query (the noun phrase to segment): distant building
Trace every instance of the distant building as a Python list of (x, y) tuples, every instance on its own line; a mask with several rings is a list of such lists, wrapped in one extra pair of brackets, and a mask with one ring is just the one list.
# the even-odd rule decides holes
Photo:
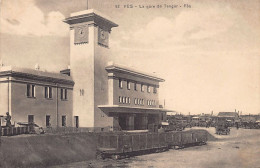
[(241, 121), (244, 122), (251, 122), (249, 121), (254, 122), (255, 122), (260, 120), (260, 115), (240, 115)]
[(238, 121), (239, 120), (239, 116), (237, 112), (219, 112), (218, 114), (218, 118), (227, 119), (225, 120), (230, 120), (232, 122)]

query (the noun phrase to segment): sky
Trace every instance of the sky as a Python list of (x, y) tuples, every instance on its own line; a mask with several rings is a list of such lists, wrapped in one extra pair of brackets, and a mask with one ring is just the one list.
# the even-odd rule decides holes
[[(110, 17), (120, 27), (113, 28), (110, 37), (110, 48), (114, 62), (132, 67), (159, 76), (165, 80), (160, 86), (160, 96), (161, 104), (165, 104), (166, 108), (186, 114), (217, 113), (221, 111), (239, 111), (243, 114), (260, 114), (260, 0), (220, 0), (216, 1), (210, 0), (88, 0), (1, 0), (0, 15), (0, 58), (5, 65), (33, 68), (38, 63), (42, 70), (54, 72), (67, 68), (69, 64), (69, 26), (61, 21), (70, 15), (70, 13), (93, 8)], [(161, 8), (146, 8), (150, 5), (161, 5)], [(168, 8), (176, 4), (178, 8)], [(124, 5), (134, 6), (134, 8), (128, 8)]]

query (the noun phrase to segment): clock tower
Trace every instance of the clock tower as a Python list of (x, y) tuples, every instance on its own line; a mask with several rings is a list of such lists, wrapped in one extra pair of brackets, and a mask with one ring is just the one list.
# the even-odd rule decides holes
[(113, 27), (117, 27), (118, 25), (99, 12), (92, 9), (74, 13), (73, 13), (63, 21), (70, 25), (70, 61), (71, 75), (75, 83), (73, 91), (73, 106), (74, 126), (85, 127), (108, 127), (113, 125), (113, 119), (105, 115), (97, 106), (103, 104), (108, 104), (108, 85), (107, 74), (105, 67), (110, 60), (109, 45), (109, 36)]

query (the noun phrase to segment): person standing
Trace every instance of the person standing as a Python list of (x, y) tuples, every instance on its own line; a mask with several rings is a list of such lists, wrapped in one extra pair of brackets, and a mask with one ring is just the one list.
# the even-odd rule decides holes
[(6, 117), (5, 118), (6, 122), (6, 126), (9, 127), (11, 127), (11, 115), (10, 117), (9, 112), (6, 112)]

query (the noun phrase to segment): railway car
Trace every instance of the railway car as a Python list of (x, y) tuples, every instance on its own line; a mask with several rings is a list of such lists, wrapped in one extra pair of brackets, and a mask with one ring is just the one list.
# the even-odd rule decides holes
[(111, 158), (115, 159), (127, 157), (136, 155), (140, 155), (145, 153), (162, 152), (170, 149), (171, 148), (182, 148), (194, 145), (201, 145), (207, 142), (207, 130), (189, 130), (187, 131), (179, 131), (159, 133), (146, 133), (148, 132), (140, 133), (128, 133), (126, 134), (122, 133), (100, 134), (98, 138), (97, 153), (97, 158)]

